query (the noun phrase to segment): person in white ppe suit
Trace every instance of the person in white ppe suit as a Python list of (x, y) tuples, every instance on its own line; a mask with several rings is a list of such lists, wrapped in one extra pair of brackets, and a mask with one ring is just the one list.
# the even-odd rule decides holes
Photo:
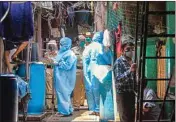
[[(85, 87), (87, 99), (89, 110), (93, 113), (89, 113), (92, 115), (96, 115), (99, 116), (100, 102), (100, 89), (99, 89), (101, 81), (99, 76), (100, 75), (96, 73), (98, 69), (96, 67), (100, 66), (98, 65), (103, 65), (106, 59), (109, 60), (109, 58), (111, 62), (111, 58), (109, 57), (110, 58), (106, 57), (109, 55), (110, 56), (109, 53), (105, 53), (103, 50), (103, 32), (99, 32), (95, 33), (92, 39), (92, 43), (86, 47), (83, 53), (83, 61), (84, 79)], [(104, 58), (105, 56), (106, 58), (105, 60)], [(99, 72), (101, 72), (100, 70)]]

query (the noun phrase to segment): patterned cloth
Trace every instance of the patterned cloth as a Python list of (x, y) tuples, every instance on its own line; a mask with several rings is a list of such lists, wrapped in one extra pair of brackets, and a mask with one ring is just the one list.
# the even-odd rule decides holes
[(124, 56), (120, 56), (122, 57), (119, 57), (116, 61), (114, 65), (114, 70), (115, 82), (117, 93), (121, 93), (133, 91), (134, 87), (133, 89), (134, 77), (133, 79), (134, 75), (131, 71), (130, 73), (130, 65), (127, 60), (126, 60)]
[[(144, 102), (144, 106), (148, 108), (151, 108), (150, 112), (145, 112), (144, 114), (144, 118), (148, 120), (157, 120), (160, 112), (161, 111), (158, 104), (154, 102)], [(144, 90), (144, 98), (142, 99), (147, 100), (157, 100), (157, 97), (155, 93), (152, 89), (146, 88)]]
[(29, 88), (28, 83), (26, 83), (23, 79), (18, 76), (16, 76), (18, 85), (18, 95), (20, 98), (21, 99), (22, 98), (29, 92)]

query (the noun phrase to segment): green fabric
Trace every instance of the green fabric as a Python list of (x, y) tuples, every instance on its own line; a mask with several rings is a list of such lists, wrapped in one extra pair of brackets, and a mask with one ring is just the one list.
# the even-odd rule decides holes
[[(157, 78), (157, 60), (155, 59), (146, 59), (145, 72), (145, 76), (148, 78)], [(146, 55), (147, 56), (156, 57), (156, 38), (148, 38), (147, 42)], [(148, 81), (148, 83), (147, 87), (153, 89), (156, 93), (157, 91), (157, 81)]]
[[(167, 23), (166, 21), (167, 27), (170, 29), (167, 29), (167, 33), (170, 34), (174, 34), (175, 32), (175, 15), (167, 15)], [(175, 56), (175, 45), (172, 40), (172, 38), (167, 38), (166, 47), (166, 56)], [(169, 79), (171, 74), (171, 73), (173, 69), (174, 63), (175, 65), (175, 60), (173, 59), (167, 59), (166, 62), (166, 75)], [(165, 111), (165, 116), (168, 120), (169, 119), (173, 109), (173, 105), (170, 103), (166, 103), (165, 107), (166, 113)], [(171, 1), (167, 2), (166, 3), (166, 7), (167, 11), (175, 11), (175, 2), (169, 2)], [(170, 88), (170, 91), (174, 93), (175, 93), (175, 88)], [(167, 84), (166, 85), (167, 87)]]
[[(175, 56), (175, 50), (174, 52), (175, 48), (175, 45), (172, 40), (173, 40), (172, 38), (168, 38), (167, 40), (166, 47), (166, 56)], [(174, 34), (175, 32), (175, 16), (173, 15), (168, 15), (167, 18), (167, 25), (169, 29), (168, 29), (167, 33), (170, 34)], [(169, 79), (171, 73), (173, 69), (173, 67), (175, 63), (174, 59), (167, 59), (166, 64), (167, 62), (166, 66), (167, 66), (166, 70), (167, 69), (166, 75)], [(166, 6), (168, 11), (175, 11), (175, 2), (167, 2), (167, 6)], [(175, 89), (173, 88), (169, 89), (172, 91), (170, 92), (175, 92)]]

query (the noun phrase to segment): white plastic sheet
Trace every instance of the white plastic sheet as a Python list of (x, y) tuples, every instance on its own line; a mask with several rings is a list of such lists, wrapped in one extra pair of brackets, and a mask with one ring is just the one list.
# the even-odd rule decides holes
[(93, 74), (94, 74), (96, 78), (98, 78), (100, 82), (103, 82), (103, 80), (107, 75), (111, 70), (112, 72), (112, 67), (108, 65), (93, 65), (92, 68)]

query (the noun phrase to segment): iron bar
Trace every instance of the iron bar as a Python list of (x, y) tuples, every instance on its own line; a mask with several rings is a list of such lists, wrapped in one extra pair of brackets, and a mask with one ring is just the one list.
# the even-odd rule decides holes
[[(142, 53), (143, 51), (142, 59), (145, 59), (146, 55), (147, 38), (148, 32), (147, 34), (148, 30), (148, 13), (147, 15), (149, 8), (149, 2), (146, 2), (145, 0), (145, 6), (144, 4), (145, 8), (144, 21), (144, 39), (143, 48)], [(142, 78), (139, 79), (141, 79), (140, 86), (140, 111), (139, 118), (140, 122), (142, 121), (143, 111), (143, 101), (142, 103), (143, 99), (143, 89), (144, 91), (143, 87), (143, 83), (141, 83), (145, 80), (143, 80), (145, 77), (145, 60), (143, 60), (142, 67), (142, 73), (141, 71)]]
[[(163, 100), (143, 100), (143, 102), (163, 102)], [(175, 100), (171, 99), (167, 99), (164, 101), (171, 102), (175, 102)]]
[[(138, 18), (140, 17), (138, 15), (139, 15), (139, 2), (137, 2), (137, 7), (136, 8), (135, 62), (137, 62), (137, 43), (138, 43)], [(136, 97), (137, 96), (137, 101), (139, 99), (139, 96), (137, 92), (138, 92), (138, 89), (139, 89), (139, 85), (137, 86), (137, 92), (135, 91), (135, 89), (134, 89), (134, 92)], [(137, 103), (137, 110), (139, 109), (139, 104)], [(136, 114), (136, 118), (138, 118), (138, 113)], [(134, 76), (134, 79), (136, 79), (136, 75)], [(136, 74), (136, 73), (135, 73)], [(138, 112), (138, 111), (137, 111)], [(136, 120), (137, 120), (137, 119)]]
[(150, 37), (173, 37), (174, 39), (175, 35), (176, 34), (151, 34), (147, 36)]
[(175, 12), (176, 11), (149, 11), (148, 14), (156, 15), (160, 15), (173, 14), (174, 16)]
[(29, 65), (30, 63), (29, 62), (30, 48), (30, 41), (32, 40), (29, 40), (29, 44), (27, 46), (26, 58), (26, 62), (24, 63), (26, 66), (26, 79), (29, 84), (29, 76), (30, 78), (29, 74), (30, 72)]
[(175, 56), (169, 57), (152, 57), (148, 56), (144, 58), (149, 59), (175, 59)]
[[(139, 9), (139, 4), (137, 1), (136, 14), (136, 26), (135, 39), (135, 52), (134, 63), (137, 63), (137, 48), (138, 34), (138, 15), (139, 11), (138, 13)], [(134, 80), (133, 87), (135, 92), (136, 88), (136, 72), (135, 70)]]
[[(169, 85), (171, 81), (170, 79), (166, 90), (166, 92), (164, 98), (164, 99), (161, 109), (158, 119), (158, 122), (159, 122), (160, 119), (163, 111), (164, 109), (166, 99), (169, 89), (170, 85)], [(171, 75), (171, 79), (172, 77), (174, 75)], [(175, 109), (175, 106), (174, 107)]]
[[(175, 109), (174, 109), (173, 109), (171, 117), (172, 117), (170, 121), (171, 122), (175, 121)], [(175, 104), (173, 105), (174, 107), (175, 108)]]
[[(142, 35), (144, 31), (144, 15), (142, 15), (142, 25), (141, 30), (142, 34), (140, 36), (141, 40), (140, 38), (140, 58), (138, 71), (139, 75), (138, 77), (140, 78), (141, 76), (141, 71), (142, 59), (141, 61), (143, 46), (143, 35)], [(137, 113), (136, 122), (137, 122), (139, 118), (140, 108), (140, 103), (139, 98), (140, 100), (140, 94), (139, 89), (140, 91), (140, 85), (138, 85), (138, 90), (137, 105)], [(145, 6), (144, 8), (145, 2), (142, 2), (142, 13), (145, 9)], [(138, 80), (138, 83), (141, 84), (141, 80)]]
[(144, 80), (149, 80), (153, 81), (158, 80), (164, 80), (162, 81), (167, 80), (171, 80), (168, 78), (147, 78)]
[[(140, 98), (137, 98), (138, 101), (136, 102), (139, 104), (137, 108), (137, 118), (136, 122), (168, 122), (172, 121), (173, 117), (171, 120), (160, 120), (163, 109), (165, 102), (174, 102), (175, 104), (175, 98), (166, 99), (166, 98), (168, 95), (169, 85), (167, 87), (166, 93), (164, 97), (164, 99), (160, 100), (143, 100), (143, 84), (142, 82), (145, 78), (145, 65), (146, 59), (172, 59), (176, 58), (174, 56), (170, 57), (153, 57), (147, 56), (146, 58), (146, 50), (147, 38), (152, 37), (175, 37), (175, 34), (163, 34), (165, 33), (159, 34), (148, 34), (148, 15), (154, 14), (158, 15), (167, 14), (174, 14), (176, 13), (172, 11), (166, 12), (168, 11), (149, 11), (149, 2), (143, 2), (142, 19), (142, 26), (140, 48), (140, 59), (138, 73), (139, 71), (139, 83), (138, 88), (140, 88), (140, 93), (138, 90), (138, 95), (140, 95)], [(158, 120), (142, 120), (143, 113), (142, 115), (143, 109), (143, 102), (162, 102), (162, 108), (159, 115)], [(170, 84), (170, 79), (168, 78), (146, 78), (146, 80), (162, 80), (164, 81), (169, 80), (169, 82), (168, 84)], [(172, 115), (173, 115), (175, 111), (173, 111)], [(175, 108), (174, 106), (173, 108)]]
[[(158, 122), (157, 120), (141, 120), (143, 121), (139, 121), (142, 122)], [(160, 120), (159, 122), (169, 122), (171, 121), (168, 119), (166, 120)]]

